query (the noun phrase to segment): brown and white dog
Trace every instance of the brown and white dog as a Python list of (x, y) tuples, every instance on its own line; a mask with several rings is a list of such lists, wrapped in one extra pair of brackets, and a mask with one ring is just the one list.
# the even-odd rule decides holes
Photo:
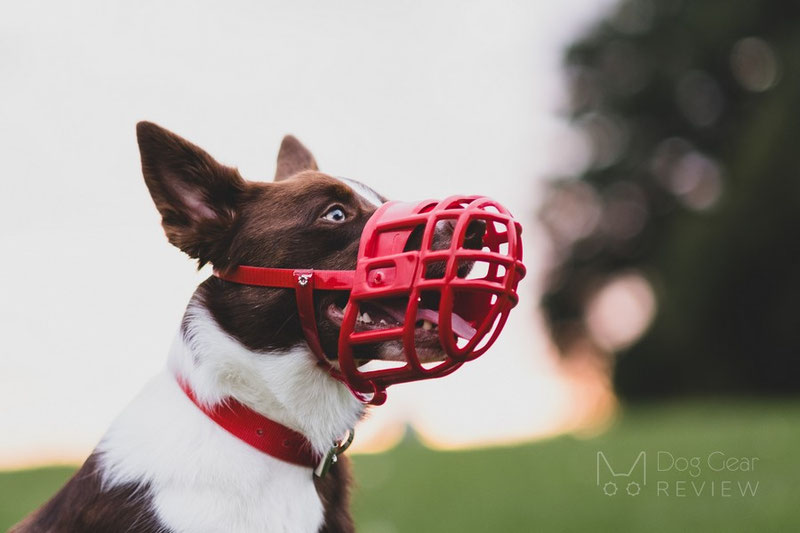
[[(215, 424), (184, 394), (175, 377), (182, 377), (200, 401), (213, 406), (230, 398), (304, 435), (316, 452), (322, 454), (364, 415), (364, 406), (341, 384), (321, 369), (307, 347), (296, 311), (293, 291), (234, 284), (212, 276), (199, 286), (190, 301), (163, 372), (153, 379), (119, 416), (80, 470), (51, 500), (15, 527), (12, 532), (344, 532), (354, 530), (348, 508), (348, 463), (344, 456), (323, 480), (313, 477), (310, 468), (284, 462), (254, 449)], [(299, 265), (317, 269), (353, 269), (363, 226), (385, 198), (360, 183), (320, 173), (312, 154), (293, 137), (287, 136), (280, 147), (275, 182), (246, 182), (235, 169), (221, 165), (200, 148), (154, 124), (143, 122), (137, 128), (144, 177), (170, 242), (195, 259), (222, 271), (240, 264), (292, 268)], [(341, 311), (348, 295), (330, 292), (316, 296), (317, 325), (324, 352), (335, 358)], [(386, 356), (400, 347), (383, 346), (381, 353)]]

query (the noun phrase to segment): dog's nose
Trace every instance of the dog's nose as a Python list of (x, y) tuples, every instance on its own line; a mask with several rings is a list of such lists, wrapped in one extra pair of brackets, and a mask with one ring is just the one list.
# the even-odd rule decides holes
[[(455, 228), (455, 221), (451, 220), (443, 220), (438, 222), (435, 230), (432, 249), (436, 250), (449, 248), (451, 244)], [(473, 220), (468, 225), (465, 234), (462, 246), (468, 249), (481, 249), (483, 244), (483, 238), (485, 233), (486, 225), (484, 221), (480, 220)]]
[[(431, 250), (444, 250), (450, 248), (455, 228), (455, 220), (446, 219), (437, 221), (431, 245)], [(486, 222), (482, 220), (474, 220), (469, 222), (464, 236), (463, 247), (467, 249), (480, 250), (483, 246), (483, 241), (486, 229)], [(425, 275), (426, 279), (438, 279), (443, 278), (447, 261), (443, 259), (431, 262), (427, 266)], [(404, 251), (420, 250), (424, 225), (418, 225), (407, 239)], [(464, 278), (471, 270), (473, 265), (472, 261), (463, 261), (458, 266), (458, 276)]]
[[(481, 249), (486, 228), (486, 223), (482, 220), (473, 220), (468, 225), (464, 236), (463, 247), (470, 249)], [(455, 227), (455, 221), (448, 220), (443, 223), (440, 222), (441, 226), (437, 225), (437, 229), (435, 237), (435, 248), (441, 247), (446, 248), (450, 246)]]
[(486, 230), (486, 223), (482, 220), (472, 220), (467, 227), (463, 246), (465, 248), (478, 250), (482, 248), (484, 235)]

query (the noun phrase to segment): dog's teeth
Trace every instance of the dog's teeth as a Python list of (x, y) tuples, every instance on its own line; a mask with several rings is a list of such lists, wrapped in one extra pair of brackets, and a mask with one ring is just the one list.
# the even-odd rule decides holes
[(388, 324), (385, 319), (381, 319), (379, 322), (380, 325), (383, 326), (387, 326)]
[(369, 314), (365, 312), (365, 313), (362, 314), (360, 318), (365, 323), (370, 324), (373, 322)]
[(422, 329), (428, 331), (432, 329), (433, 329), (433, 324), (432, 322), (428, 320), (424, 320), (422, 325)]

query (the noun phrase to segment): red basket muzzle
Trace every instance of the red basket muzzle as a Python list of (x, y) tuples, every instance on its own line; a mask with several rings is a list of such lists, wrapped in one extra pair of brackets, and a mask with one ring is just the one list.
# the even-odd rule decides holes
[[(307, 342), (319, 360), (362, 401), (378, 405), (386, 400), (385, 390), (390, 385), (444, 376), (481, 355), (493, 344), (518, 300), (517, 285), (525, 274), (522, 258), (521, 227), (503, 206), (489, 198), (476, 196), (454, 196), (441, 201), (425, 201), (417, 203), (388, 202), (379, 207), (363, 228), (355, 271), (332, 271), (280, 269), (242, 266), (230, 274), (214, 273), (219, 277), (238, 283), (295, 289), (300, 317)], [(325, 356), (319, 342), (313, 298), (313, 290), (350, 290), (350, 296), (342, 317), (338, 346), (338, 370)], [(391, 358), (377, 369), (360, 363), (365, 359), (382, 359)]]

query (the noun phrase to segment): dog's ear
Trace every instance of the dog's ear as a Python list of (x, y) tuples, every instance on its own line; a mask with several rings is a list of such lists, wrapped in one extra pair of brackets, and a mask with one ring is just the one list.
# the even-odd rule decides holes
[(156, 206), (162, 217), (162, 225), (170, 242), (192, 257), (198, 259), (201, 267), (209, 261), (220, 269), (225, 267), (231, 230), (237, 215), (238, 204), (246, 188), (246, 183), (235, 169), (221, 165), (202, 149), (153, 123), (141, 122), (137, 124), (137, 137), (140, 150), (144, 179)]
[(317, 164), (311, 152), (297, 139), (291, 135), (286, 135), (281, 144), (277, 161), (277, 167), (275, 177), (275, 181), (281, 181), (299, 172), (306, 170), (318, 170)]

